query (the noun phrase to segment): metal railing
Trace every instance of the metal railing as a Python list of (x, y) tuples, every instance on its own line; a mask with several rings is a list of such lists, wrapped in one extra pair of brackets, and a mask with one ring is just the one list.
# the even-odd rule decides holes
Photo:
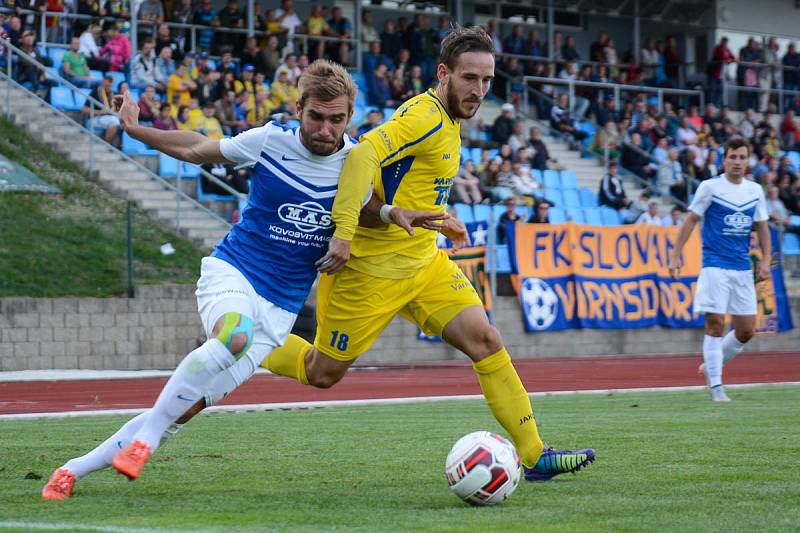
[[(10, 99), (12, 86), (23, 91), (26, 96), (39, 101), (63, 118), (76, 125), (80, 130), (81, 134), (88, 136), (88, 158), (87, 167), (90, 174), (94, 171), (94, 147), (96, 142), (107, 149), (111, 149), (115, 154), (136, 167), (165, 188), (176, 193), (176, 230), (180, 230), (180, 201), (186, 201), (228, 227), (232, 225), (216, 213), (182, 191), (180, 185), (180, 170), (182, 165), (178, 163), (178, 176), (174, 185), (165, 179), (150, 170), (139, 162), (99, 137), (95, 134), (93, 129), (95, 108), (112, 113), (114, 112), (101, 102), (87, 95), (86, 100), (89, 111), (89, 128), (77, 121), (66, 113), (54, 107), (16, 81), (13, 75), (14, 57), (18, 57), (17, 64), (22, 61), (35, 67), (39, 72), (43, 72), (71, 90), (73, 94), (81, 92), (79, 88), (59, 75), (47, 70), (46, 66), (5, 40), (0, 38), (0, 48), (6, 49), (7, 72), (0, 72), (0, 79), (5, 79), (6, 83), (5, 106), (5, 113), (8, 118), (11, 114)], [(215, 176), (201, 169), (201, 174), (233, 195), (239, 200), (246, 199), (246, 197)]]
[[(595, 82), (557, 78), (532, 76), (525, 76), (521, 79), (526, 88), (530, 82), (546, 85), (566, 85), (569, 97), (570, 110), (574, 110), (575, 100), (575, 87), (585, 87), (609, 90), (613, 91), (615, 107), (620, 109), (620, 92), (627, 92), (655, 94), (657, 98), (657, 106), (659, 113), (663, 111), (664, 96), (669, 95), (693, 97), (697, 97), (701, 109), (705, 103), (705, 94), (701, 90), (659, 88), (624, 84)], [(527, 90), (523, 94), (523, 101), (527, 110), (529, 103), (527, 97)]]

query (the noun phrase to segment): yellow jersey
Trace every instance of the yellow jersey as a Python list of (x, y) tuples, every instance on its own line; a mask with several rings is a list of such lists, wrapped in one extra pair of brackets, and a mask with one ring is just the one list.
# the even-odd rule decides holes
[[(374, 193), (383, 201), (403, 208), (421, 211), (445, 212), (451, 187), (459, 169), (460, 147), (460, 122), (452, 118), (441, 100), (432, 89), (408, 100), (397, 110), (389, 121), (363, 135), (360, 142), (371, 144), (381, 165), (374, 179)], [(407, 278), (432, 261), (437, 254), (436, 233), (428, 230), (417, 229), (414, 236), (409, 236), (404, 229), (394, 224), (372, 228), (357, 227), (351, 243), (351, 257), (347, 266), (369, 275), (397, 279)]]

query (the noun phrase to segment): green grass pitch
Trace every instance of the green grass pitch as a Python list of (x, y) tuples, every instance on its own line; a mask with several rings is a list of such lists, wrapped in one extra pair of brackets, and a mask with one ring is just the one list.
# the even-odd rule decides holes
[(199, 417), (159, 451), (137, 482), (129, 482), (109, 469), (80, 481), (71, 500), (45, 503), (38, 495), (51, 470), (70, 457), (81, 454), (115, 430), (125, 420), (117, 416), (0, 422), (0, 529), (20, 528), (19, 521), (40, 527), (51, 525), (97, 526), (117, 531), (141, 528), (163, 530), (266, 531), (790, 531), (800, 526), (800, 386), (772, 386), (731, 390), (732, 404), (714, 406), (704, 392), (648, 392), (535, 397), (533, 406), (544, 440), (555, 447), (596, 447), (598, 460), (587, 469), (540, 485), (523, 482), (509, 501), (492, 508), (472, 508), (459, 501), (447, 487), (442, 465), (451, 445), (462, 435), (478, 429), (499, 430), (483, 401), (460, 401), (233, 414), (212, 414)]

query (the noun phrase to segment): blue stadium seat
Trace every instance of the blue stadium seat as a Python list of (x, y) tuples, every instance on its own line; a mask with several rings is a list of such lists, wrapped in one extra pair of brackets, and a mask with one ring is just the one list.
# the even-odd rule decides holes
[(355, 71), (350, 73), (359, 90), (359, 93), (364, 93), (365, 95), (368, 93), (368, 89), (367, 82), (363, 73), (358, 71)]
[(60, 78), (60, 73), (56, 67), (45, 67), (45, 79), (53, 81), (60, 84), (59, 76)]
[(59, 70), (63, 63), (63, 57), (68, 50), (65, 48), (51, 47), (47, 49), (47, 56), (52, 60), (53, 64), (53, 68)]
[(475, 164), (479, 163), (481, 160), (482, 151), (481, 148), (475, 147), (470, 150), (470, 157)]
[(471, 159), (471, 156), (470, 149), (464, 146), (461, 146), (460, 153), (460, 165), (463, 165), (467, 160)]
[(541, 170), (537, 169), (531, 169), (531, 175), (535, 181), (541, 184), (543, 184), (544, 181), (543, 176)]
[(568, 219), (578, 224), (584, 224), (585, 222), (584, 214), (582, 209), (578, 207), (567, 207), (566, 212)]
[(129, 136), (127, 133), (123, 132), (122, 139), (122, 148), (123, 152), (130, 155), (145, 156), (150, 156), (154, 157), (159, 155), (158, 151), (147, 147), (144, 143)]
[(232, 195), (223, 195), (208, 193), (204, 193), (202, 189), (202, 180), (197, 180), (197, 200), (200, 201), (232, 202), (236, 202), (236, 197)]
[(492, 207), (494, 214), (495, 221), (498, 221), (501, 215), (502, 216), (506, 211), (506, 206), (502, 204), (496, 204), (492, 206)]
[(453, 206), (456, 211), (456, 215), (462, 222), (467, 223), (475, 221), (473, 214), (472, 206), (462, 203), (457, 203)]
[(384, 107), (386, 108), (383, 108), (384, 116), (384, 120), (387, 121), (391, 119), (395, 111), (395, 108), (388, 107)]
[(782, 251), (784, 255), (789, 256), (800, 256), (800, 239), (797, 234), (786, 232), (783, 236), (783, 247)]
[[(159, 175), (162, 177), (176, 177), (178, 170), (178, 162), (176, 159), (161, 153), (159, 156)], [(182, 161), (181, 172), (181, 179), (194, 179), (200, 176), (200, 169), (195, 165), (183, 162)]]
[(581, 188), (578, 190), (582, 207), (598, 207), (598, 201), (597, 197), (595, 193), (589, 189), (585, 188)]
[(565, 223), (568, 221), (566, 212), (564, 208), (558, 207), (550, 207), (548, 217), (550, 223), (556, 224), (561, 223)]
[(574, 172), (568, 170), (560, 171), (561, 184), (563, 189), (577, 189), (577, 177)]
[(498, 244), (495, 248), (495, 262), (496, 272), (502, 274), (508, 274), (512, 272), (510, 256), (507, 244)]
[(800, 152), (796, 151), (792, 151), (787, 153), (788, 157), (789, 155), (790, 160), (795, 167), (795, 168), (800, 169)]
[(600, 209), (596, 207), (591, 207), (589, 208), (584, 208), (584, 219), (586, 224), (599, 226), (603, 225), (603, 221)]
[(475, 220), (481, 222), (488, 222), (492, 208), (492, 206), (485, 204), (477, 204), (472, 206), (473, 215)]
[(560, 177), (558, 171), (552, 170), (544, 170), (543, 175), (544, 185), (546, 189), (561, 189), (561, 182)]
[(103, 77), (103, 73), (101, 71), (95, 70), (91, 70), (89, 72), (90, 74), (90, 78), (98, 83), (102, 81)]
[(139, 89), (132, 88), (130, 90), (131, 98), (135, 101), (133, 102), (138, 102), (141, 97), (141, 93)]
[(369, 106), (367, 98), (366, 93), (359, 91), (356, 96), (355, 101), (355, 106), (359, 107), (363, 107), (365, 108)]
[(515, 212), (523, 221), (527, 221), (530, 216), (530, 211), (527, 206), (522, 205), (515, 207)]
[(91, 90), (87, 88), (81, 88), (78, 92), (74, 92), (73, 96), (77, 109), (80, 110), (82, 109), (87, 99), (91, 92)]
[(72, 90), (67, 87), (52, 87), (50, 93), (50, 103), (59, 110), (71, 111), (75, 110), (75, 103), (72, 94)]
[(546, 187), (544, 197), (556, 206), (564, 207), (564, 202), (563, 197), (560, 190), (556, 189), (555, 190), (547, 188)]
[(562, 191), (564, 203), (564, 207), (572, 207), (576, 208), (581, 207), (581, 202), (577, 190), (573, 189), (566, 189)]
[(800, 227), (800, 215), (791, 215), (790, 218), (790, 226), (795, 227)]
[(490, 149), (489, 152), (489, 158), (492, 159), (498, 156), (499, 154), (499, 149), (495, 149), (497, 148), (493, 149)]
[(212, 70), (217, 70), (217, 65), (215, 60), (209, 58), (208, 60), (207, 58), (207, 63), (208, 67)]
[(622, 224), (622, 221), (620, 215), (617, 211), (612, 208), (605, 206), (601, 206), (600, 208), (602, 220), (604, 225), (618, 225)]

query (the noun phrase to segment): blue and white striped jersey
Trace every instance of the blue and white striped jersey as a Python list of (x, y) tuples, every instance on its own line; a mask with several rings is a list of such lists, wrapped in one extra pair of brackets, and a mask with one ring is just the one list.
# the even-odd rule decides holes
[(698, 188), (689, 209), (704, 219), (702, 233), (703, 267), (716, 267), (731, 270), (748, 270), (752, 269), (749, 255), (750, 235), (754, 222), (763, 221), (768, 219), (765, 197), (761, 186), (749, 180), (744, 180), (738, 184), (731, 183), (724, 175), (702, 182)]
[(299, 312), (317, 275), (314, 263), (327, 252), (328, 243), (335, 229), (330, 215), (341, 169), (345, 158), (356, 142), (346, 135), (341, 149), (328, 157), (312, 154), (300, 141), (298, 128), (290, 128), (273, 122), (244, 132), (230, 139), (220, 141), (221, 154), (232, 162), (254, 164), (248, 204), (241, 214), (241, 219), (217, 245), (212, 255), (232, 264), (249, 280), (258, 294), (279, 307), (294, 313)]

